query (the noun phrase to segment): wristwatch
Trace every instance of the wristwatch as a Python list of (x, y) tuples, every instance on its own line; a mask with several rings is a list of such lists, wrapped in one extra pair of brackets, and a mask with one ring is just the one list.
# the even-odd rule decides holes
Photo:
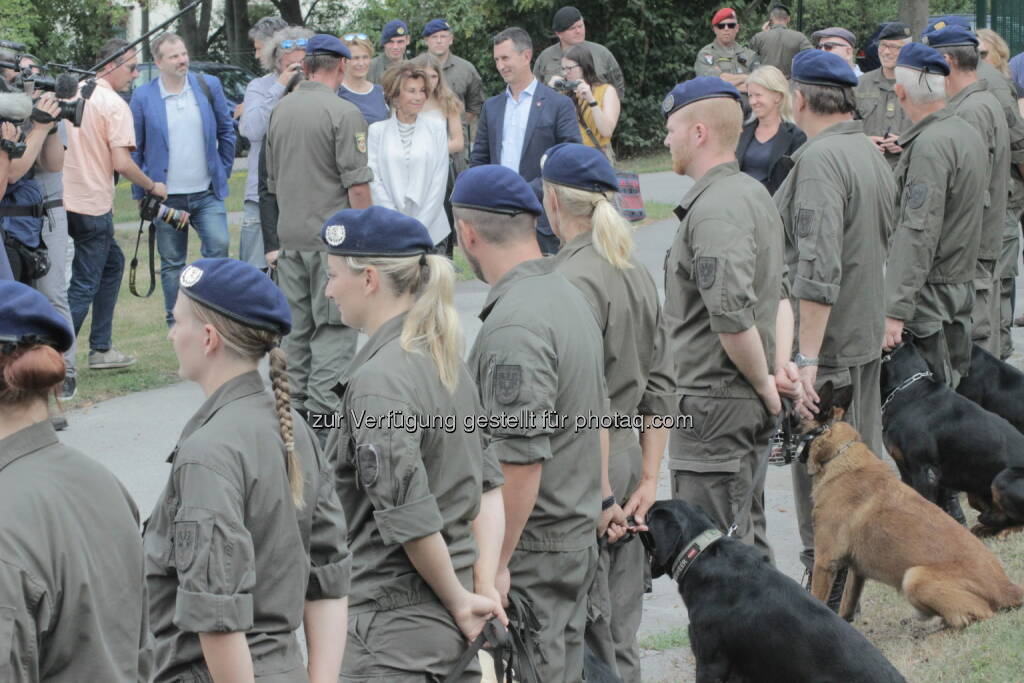
[(802, 368), (812, 366), (816, 366), (820, 363), (818, 358), (809, 358), (798, 352), (797, 352), (794, 359), (795, 364), (798, 368)]
[(592, 108), (599, 106), (599, 102), (597, 100), (593, 100), (593, 101), (588, 102), (588, 106)]

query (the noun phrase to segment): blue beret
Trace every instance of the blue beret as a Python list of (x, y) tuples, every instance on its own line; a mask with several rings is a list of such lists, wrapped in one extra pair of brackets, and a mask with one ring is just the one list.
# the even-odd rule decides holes
[(346, 256), (402, 257), (432, 252), (435, 245), (426, 227), (416, 219), (391, 209), (378, 206), (372, 206), (363, 210), (345, 209), (337, 212), (326, 221), (321, 230), (321, 238), (330, 254)]
[(380, 44), (383, 46), (393, 38), (407, 36), (409, 35), (409, 29), (406, 23), (401, 20), (396, 19), (389, 22), (383, 27), (382, 31)]
[(949, 75), (950, 71), (949, 65), (941, 54), (933, 48), (920, 43), (911, 42), (901, 48), (896, 65), (934, 74)]
[(498, 165), (482, 165), (470, 168), (460, 174), (456, 180), (451, 199), (452, 205), (495, 213), (514, 215), (525, 212), (540, 216), (543, 211), (541, 205), (530, 186), (519, 174), (506, 167)]
[(923, 37), (923, 42), (928, 45), (934, 48), (945, 47), (978, 46), (979, 41), (976, 35), (969, 29), (959, 25), (952, 25), (952, 24), (931, 32), (925, 33)]
[(306, 47), (306, 55), (323, 54), (332, 54), (340, 57), (351, 58), (351, 54), (347, 46), (339, 39), (335, 36), (327, 34), (317, 34), (308, 40)]
[(542, 176), (545, 181), (592, 192), (618, 191), (618, 180), (614, 170), (603, 153), (595, 148), (576, 143), (560, 143), (548, 149), (542, 161)]
[(38, 291), (22, 283), (10, 280), (1, 280), (0, 285), (0, 343), (31, 344), (43, 344), (51, 346), (62, 353), (68, 350), (74, 341), (74, 333), (68, 321), (60, 315), (45, 296)]
[(823, 50), (805, 50), (797, 53), (793, 58), (791, 77), (793, 81), (809, 84), (838, 87), (857, 87), (858, 80), (850, 65), (843, 59), (837, 55)]
[(929, 24), (922, 33), (922, 36), (928, 33), (953, 25), (961, 26), (970, 29), (972, 24), (969, 19), (965, 17), (956, 15), (948, 15), (939, 17)]
[(450, 31), (451, 27), (446, 20), (442, 18), (434, 19), (428, 22), (425, 26), (422, 33), (422, 37), (427, 37), (442, 31)]
[(248, 263), (228, 258), (202, 258), (186, 267), (181, 273), (179, 291), (201, 304), (244, 325), (266, 330), (285, 336), (291, 329), (292, 320), (289, 305), (283, 293), (265, 273)]
[(734, 99), (738, 104), (741, 100), (740, 92), (734, 86), (715, 76), (700, 76), (676, 85), (662, 102), (662, 113), (666, 119), (677, 110), (699, 100), (726, 97)]

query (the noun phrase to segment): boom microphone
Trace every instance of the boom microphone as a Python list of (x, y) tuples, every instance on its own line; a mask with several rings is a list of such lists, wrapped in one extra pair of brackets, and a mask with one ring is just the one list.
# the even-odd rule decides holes
[(14, 41), (0, 40), (0, 48), (4, 48), (19, 54), (27, 51), (27, 45)]

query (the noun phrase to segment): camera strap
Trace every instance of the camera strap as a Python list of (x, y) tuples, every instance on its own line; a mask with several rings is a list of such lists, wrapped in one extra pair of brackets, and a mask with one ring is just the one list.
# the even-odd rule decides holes
[(149, 252), (149, 274), (150, 280), (148, 290), (144, 295), (140, 295), (136, 288), (136, 272), (139, 261), (138, 256), (143, 234), (145, 221), (140, 220), (134, 254), (130, 264), (129, 279), (129, 288), (132, 295), (141, 298), (148, 298), (153, 292), (155, 288), (155, 226), (150, 221), (149, 230), (148, 242)]

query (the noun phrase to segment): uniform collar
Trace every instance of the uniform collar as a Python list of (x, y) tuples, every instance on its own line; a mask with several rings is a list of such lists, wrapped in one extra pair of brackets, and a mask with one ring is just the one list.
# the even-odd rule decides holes
[(980, 79), (965, 87), (948, 101), (948, 107), (953, 109), (969, 96), (974, 93), (986, 91), (988, 90), (987, 85), (982, 83)]
[(299, 90), (320, 90), (334, 94), (327, 86), (319, 82), (310, 80), (302, 80), (297, 84), (296, 89)]
[(593, 234), (592, 230), (586, 230), (575, 237), (563, 246), (555, 257), (561, 262), (569, 258), (585, 248), (593, 244)]
[(814, 139), (809, 140), (791, 155), (792, 161), (797, 161), (803, 154), (806, 149), (810, 147), (819, 140), (838, 135), (860, 134), (864, 134), (863, 120), (850, 120), (840, 122), (828, 127), (820, 133)]
[(686, 213), (701, 194), (715, 181), (739, 173), (739, 162), (734, 160), (717, 165), (711, 169), (699, 180), (694, 185), (681, 201), (674, 211), (679, 219), (682, 220)]
[(738, 41), (736, 41), (730, 46), (725, 46), (720, 43), (717, 38), (712, 42), (712, 47), (727, 52), (735, 53), (742, 49)]
[(50, 421), (46, 419), (24, 428), (12, 434), (0, 441), (0, 471), (18, 459), (55, 444), (59, 443), (57, 435)]
[(488, 296), (479, 316), (483, 322), (487, 319), (496, 303), (519, 281), (527, 278), (547, 275), (554, 271), (559, 259), (542, 257), (522, 262), (511, 269), (490, 289)]
[(359, 367), (364, 364), (384, 346), (400, 336), (407, 316), (407, 311), (395, 316), (384, 323), (377, 329), (356, 355), (350, 365), (349, 376)]
[(900, 147), (905, 147), (911, 143), (923, 130), (933, 123), (950, 118), (954, 113), (947, 103), (946, 107), (927, 116), (917, 123), (912, 126), (904, 135), (900, 137), (897, 143)]
[(264, 388), (263, 381), (257, 370), (252, 370), (229, 380), (219, 387), (213, 394), (209, 396), (199, 409), (186, 424), (169, 461), (172, 460), (181, 443), (209, 421), (216, 412), (227, 404), (245, 397), (263, 392)]

